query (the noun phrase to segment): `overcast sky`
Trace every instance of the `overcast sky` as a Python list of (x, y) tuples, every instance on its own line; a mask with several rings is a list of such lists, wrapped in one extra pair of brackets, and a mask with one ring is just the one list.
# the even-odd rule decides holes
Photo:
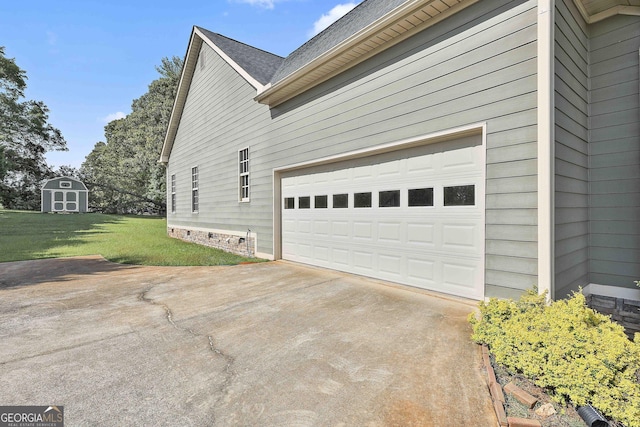
[(155, 67), (163, 57), (184, 57), (192, 27), (196, 25), (281, 56), (286, 56), (314, 35), (356, 6), (361, 0), (210, 0), (206, 1), (130, 0), (97, 1), (89, 0), (0, 1), (0, 46), (5, 46), (6, 57), (15, 58), (17, 65), (28, 73), (26, 98), (42, 101), (50, 108), (50, 122), (61, 130), (67, 142), (69, 151), (47, 154), (48, 161), (51, 166), (69, 165), (79, 167), (96, 142), (104, 140), (104, 127), (107, 122), (130, 113), (131, 102), (146, 92), (148, 84), (158, 77)]

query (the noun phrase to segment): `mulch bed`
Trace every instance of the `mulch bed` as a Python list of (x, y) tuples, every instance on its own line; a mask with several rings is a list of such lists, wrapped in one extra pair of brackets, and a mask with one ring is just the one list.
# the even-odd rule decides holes
[[(521, 403), (508, 393), (505, 393), (505, 410), (508, 417), (517, 417), (537, 420), (541, 423), (542, 427), (584, 427), (587, 425), (578, 414), (576, 408), (571, 405), (561, 405), (553, 401), (543, 388), (536, 386), (533, 382), (521, 375), (509, 373), (503, 366), (497, 365), (492, 355), (490, 358), (493, 369), (494, 369), (497, 382), (503, 387), (511, 382), (538, 399), (538, 401), (532, 409), (530, 409)], [(544, 418), (536, 414), (535, 410), (547, 403), (551, 403), (554, 407), (556, 414)], [(610, 420), (609, 423), (610, 427), (624, 427), (624, 425)]]

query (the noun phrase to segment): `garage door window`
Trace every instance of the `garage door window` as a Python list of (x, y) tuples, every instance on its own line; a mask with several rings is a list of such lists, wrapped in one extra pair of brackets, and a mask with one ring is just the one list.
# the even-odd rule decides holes
[(305, 196), (303, 197), (299, 197), (298, 200), (298, 208), (301, 209), (309, 209), (310, 207), (310, 198), (309, 196)]
[(416, 207), (433, 206), (433, 188), (421, 188), (417, 189), (408, 189), (408, 203), (409, 207)]
[(444, 206), (470, 206), (475, 205), (475, 185), (465, 185), (463, 186), (456, 186), (444, 187)]
[(379, 192), (379, 207), (400, 207), (400, 190), (395, 190), (393, 191), (383, 191)]
[(354, 207), (357, 208), (367, 208), (372, 207), (372, 193), (370, 192), (365, 192), (363, 193), (355, 193), (354, 196)]
[(320, 196), (315, 196), (314, 199), (314, 207), (317, 208), (327, 208), (328, 206), (328, 198), (325, 194)]
[(284, 199), (284, 209), (294, 209), (295, 205), (295, 200), (293, 197), (289, 197)]
[(348, 194), (334, 194), (333, 197), (333, 208), (348, 208)]

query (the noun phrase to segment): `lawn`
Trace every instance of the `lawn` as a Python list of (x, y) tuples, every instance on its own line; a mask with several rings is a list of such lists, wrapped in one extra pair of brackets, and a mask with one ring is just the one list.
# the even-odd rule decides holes
[(205, 265), (230, 265), (248, 261), (262, 261), (242, 257), (211, 248), (170, 238), (166, 235), (166, 219), (158, 217), (109, 215), (93, 213), (87, 214), (45, 214), (38, 212), (0, 210), (0, 262), (14, 261), (99, 254), (111, 261), (119, 263), (145, 265), (180, 265), (184, 266)]

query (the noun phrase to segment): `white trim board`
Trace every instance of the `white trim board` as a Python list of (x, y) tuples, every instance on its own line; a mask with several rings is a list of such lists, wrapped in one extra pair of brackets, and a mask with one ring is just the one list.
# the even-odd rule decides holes
[(399, 150), (425, 144), (437, 143), (469, 135), (481, 133), (482, 137), (482, 142), (485, 148), (485, 164), (486, 162), (486, 144), (487, 122), (480, 122), (454, 128), (447, 129), (397, 141), (326, 157), (304, 162), (288, 165), (273, 169), (272, 189), (273, 199), (272, 204), (273, 260), (282, 259), (281, 212), (281, 174), (288, 171), (326, 164)]
[(221, 49), (201, 31), (195, 26), (193, 30), (203, 41), (203, 42), (213, 50), (226, 62), (241, 76), (252, 86), (258, 91), (262, 91), (264, 87), (261, 83), (256, 80)]
[(612, 297), (640, 301), (640, 288), (632, 289), (634, 288), (626, 288), (615, 286), (610, 286), (590, 283), (582, 289), (582, 293), (586, 296), (591, 295), (596, 295), (608, 297)]
[[(317, 166), (330, 165), (335, 163), (424, 146), (454, 140), (468, 136), (476, 135), (480, 137), (483, 149), (481, 161), (484, 166), (481, 192), (484, 196), (486, 189), (486, 142), (487, 126), (485, 122), (453, 128), (370, 147), (289, 165), (273, 169), (273, 194), (274, 198), (272, 203), (273, 219), (273, 237), (274, 259), (282, 259), (282, 239), (282, 211), (281, 207), (282, 191), (282, 177), (284, 173)], [(479, 301), (483, 299), (486, 286), (486, 251), (483, 249), (480, 262), (482, 269), (482, 295), (478, 296)], [(478, 206), (482, 212), (482, 230), (481, 241), (486, 242), (486, 234), (484, 224), (486, 224), (486, 210), (485, 197), (478, 201)]]
[(554, 214), (555, 206), (555, 166), (554, 161), (555, 153), (554, 112), (554, 26), (555, 0), (538, 0), (537, 47), (538, 64), (537, 71), (538, 90), (537, 95), (538, 139), (537, 137), (538, 187), (538, 289), (540, 293), (547, 291), (550, 299), (555, 298), (555, 245), (554, 226), (555, 218)]
[(486, 147), (486, 123), (482, 122), (431, 133), (375, 146), (343, 153), (336, 155), (324, 157), (304, 162), (289, 165), (273, 169), (274, 173), (280, 173), (315, 166), (379, 154), (428, 144), (432, 144), (475, 134), (483, 134), (483, 143)]

